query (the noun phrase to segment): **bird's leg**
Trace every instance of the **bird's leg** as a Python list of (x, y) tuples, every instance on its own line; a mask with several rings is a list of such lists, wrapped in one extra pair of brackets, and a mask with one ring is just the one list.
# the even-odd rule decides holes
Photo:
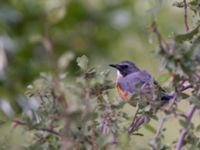
[(139, 103), (137, 103), (135, 113), (133, 117), (133, 120), (131, 124), (128, 129), (128, 131), (130, 134), (133, 130), (136, 118), (137, 118), (137, 115), (139, 111)]

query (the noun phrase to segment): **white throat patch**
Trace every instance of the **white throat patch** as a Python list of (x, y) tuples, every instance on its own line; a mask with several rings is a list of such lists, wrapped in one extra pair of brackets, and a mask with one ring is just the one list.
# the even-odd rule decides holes
[(123, 77), (119, 70), (117, 70), (117, 80), (116, 80), (118, 83), (119, 79), (121, 79)]

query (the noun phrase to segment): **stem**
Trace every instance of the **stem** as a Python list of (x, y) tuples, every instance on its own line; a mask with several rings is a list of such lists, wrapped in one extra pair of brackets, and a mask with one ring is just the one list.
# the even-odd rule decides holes
[(185, 0), (183, 0), (184, 6), (184, 19), (186, 31), (187, 33), (189, 31), (189, 27), (187, 19), (187, 9), (188, 5), (187, 7), (187, 1)]
[(166, 53), (168, 53), (167, 49), (168, 50), (169, 50), (169, 46), (165, 40), (163, 39), (161, 34), (159, 30), (155, 21), (153, 21), (151, 27), (152, 27), (152, 31), (156, 34), (158, 41), (160, 49), (164, 51)]
[(92, 146), (92, 150), (97, 150), (97, 147), (96, 138), (94, 134), (94, 131), (92, 131), (91, 140)]
[(196, 109), (195, 103), (194, 105), (193, 103), (186, 114), (185, 113), (186, 119), (186, 127), (182, 128), (181, 131), (181, 132), (177, 141), (176, 145), (176, 149), (174, 150), (181, 150), (181, 148), (183, 145), (184, 139), (188, 132), (188, 128), (187, 127), (188, 127), (190, 123), (194, 113)]
[(135, 120), (139, 111), (139, 104), (137, 102), (135, 113), (133, 117), (133, 120), (130, 126), (129, 125), (128, 133), (132, 133), (135, 128), (134, 126), (135, 124)]
[(189, 84), (189, 85), (181, 87), (181, 89), (179, 91), (181, 92), (193, 87), (193, 86)]
[[(161, 119), (159, 126), (156, 132), (156, 134), (153, 139), (152, 139), (150, 143), (152, 146), (155, 145), (157, 140), (161, 133), (161, 131), (166, 120), (168, 115), (166, 113)], [(177, 93), (175, 92), (171, 95), (173, 95), (173, 97), (172, 101), (165, 112), (169, 113), (170, 111), (171, 113), (174, 104), (175, 104), (177, 97)], [(190, 85), (184, 86), (178, 91), (182, 92), (188, 89), (193, 87), (193, 86), (189, 84)], [(155, 148), (151, 147), (152, 150)], [(187, 116), (186, 117), (187, 119)]]
[[(59, 133), (56, 131), (52, 129), (48, 128), (43, 128), (35, 127), (31, 127), (31, 129), (38, 130), (38, 131), (42, 131), (50, 133), (60, 137), (60, 133)], [(26, 126), (29, 127), (27, 123), (20, 120), (14, 119), (16, 120), (11, 121), (17, 124), (18, 125)]]
[[(154, 137), (151, 141), (150, 143), (152, 147), (154, 145), (155, 145), (161, 133), (161, 131), (166, 120), (168, 116), (169, 115), (165, 114), (164, 115), (161, 119), (159, 126)], [(174, 104), (175, 104), (175, 103), (177, 99), (177, 94), (175, 91), (173, 94), (173, 97), (172, 101), (166, 111), (167, 112), (171, 112), (172, 109)], [(155, 148), (151, 147), (151, 150), (155, 150), (153, 149)]]
[(48, 57), (50, 61), (51, 73), (52, 71), (53, 77), (52, 84), (55, 91), (58, 91), (59, 94), (58, 99), (64, 107), (64, 109), (67, 109), (68, 105), (68, 104), (63, 91), (62, 90), (59, 83), (59, 68), (57, 62), (56, 56), (55, 56), (53, 43), (51, 37), (49, 33), (49, 25), (47, 24), (46, 23), (44, 31), (44, 35), (43, 44), (47, 52), (48, 56)]
[[(53, 45), (53, 43), (51, 37), (49, 33), (50, 23), (49, 25), (48, 21), (47, 21), (44, 26), (44, 38), (43, 42), (44, 46), (45, 47), (48, 54), (49, 59), (51, 64), (50, 65), (52, 73), (53, 78), (52, 81), (52, 86), (54, 90), (55, 93), (58, 93), (58, 100), (63, 107), (63, 111), (64, 110), (66, 114), (67, 112), (68, 104), (67, 100), (65, 96), (65, 94), (60, 84), (59, 80), (59, 69), (55, 53), (53, 52), (55, 51)], [(71, 141), (69, 139), (66, 134), (68, 132), (67, 130), (69, 125), (69, 121), (68, 118), (63, 115), (62, 117), (64, 117), (61, 119), (64, 119), (64, 130), (62, 134), (60, 134), (61, 138), (62, 138), (61, 143), (61, 150), (65, 150), (68, 149)]]

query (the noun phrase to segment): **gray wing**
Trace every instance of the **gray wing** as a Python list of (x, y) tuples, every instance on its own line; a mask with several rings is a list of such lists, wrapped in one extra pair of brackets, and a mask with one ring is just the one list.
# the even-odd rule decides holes
[(118, 83), (119, 83), (121, 88), (122, 88), (122, 90), (127, 92), (134, 93), (136, 92), (137, 85), (139, 84), (141, 86), (145, 84), (151, 83), (152, 82), (152, 78), (150, 74), (146, 71), (140, 71), (132, 73), (121, 79), (120, 80)]

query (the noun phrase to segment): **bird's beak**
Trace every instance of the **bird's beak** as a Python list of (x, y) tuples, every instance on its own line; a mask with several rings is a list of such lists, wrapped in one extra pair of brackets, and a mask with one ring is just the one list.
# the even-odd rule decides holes
[(115, 68), (115, 69), (119, 69), (121, 67), (117, 64), (109, 64), (109, 66)]
[(109, 64), (110, 67), (116, 68), (116, 65), (114, 64)]

